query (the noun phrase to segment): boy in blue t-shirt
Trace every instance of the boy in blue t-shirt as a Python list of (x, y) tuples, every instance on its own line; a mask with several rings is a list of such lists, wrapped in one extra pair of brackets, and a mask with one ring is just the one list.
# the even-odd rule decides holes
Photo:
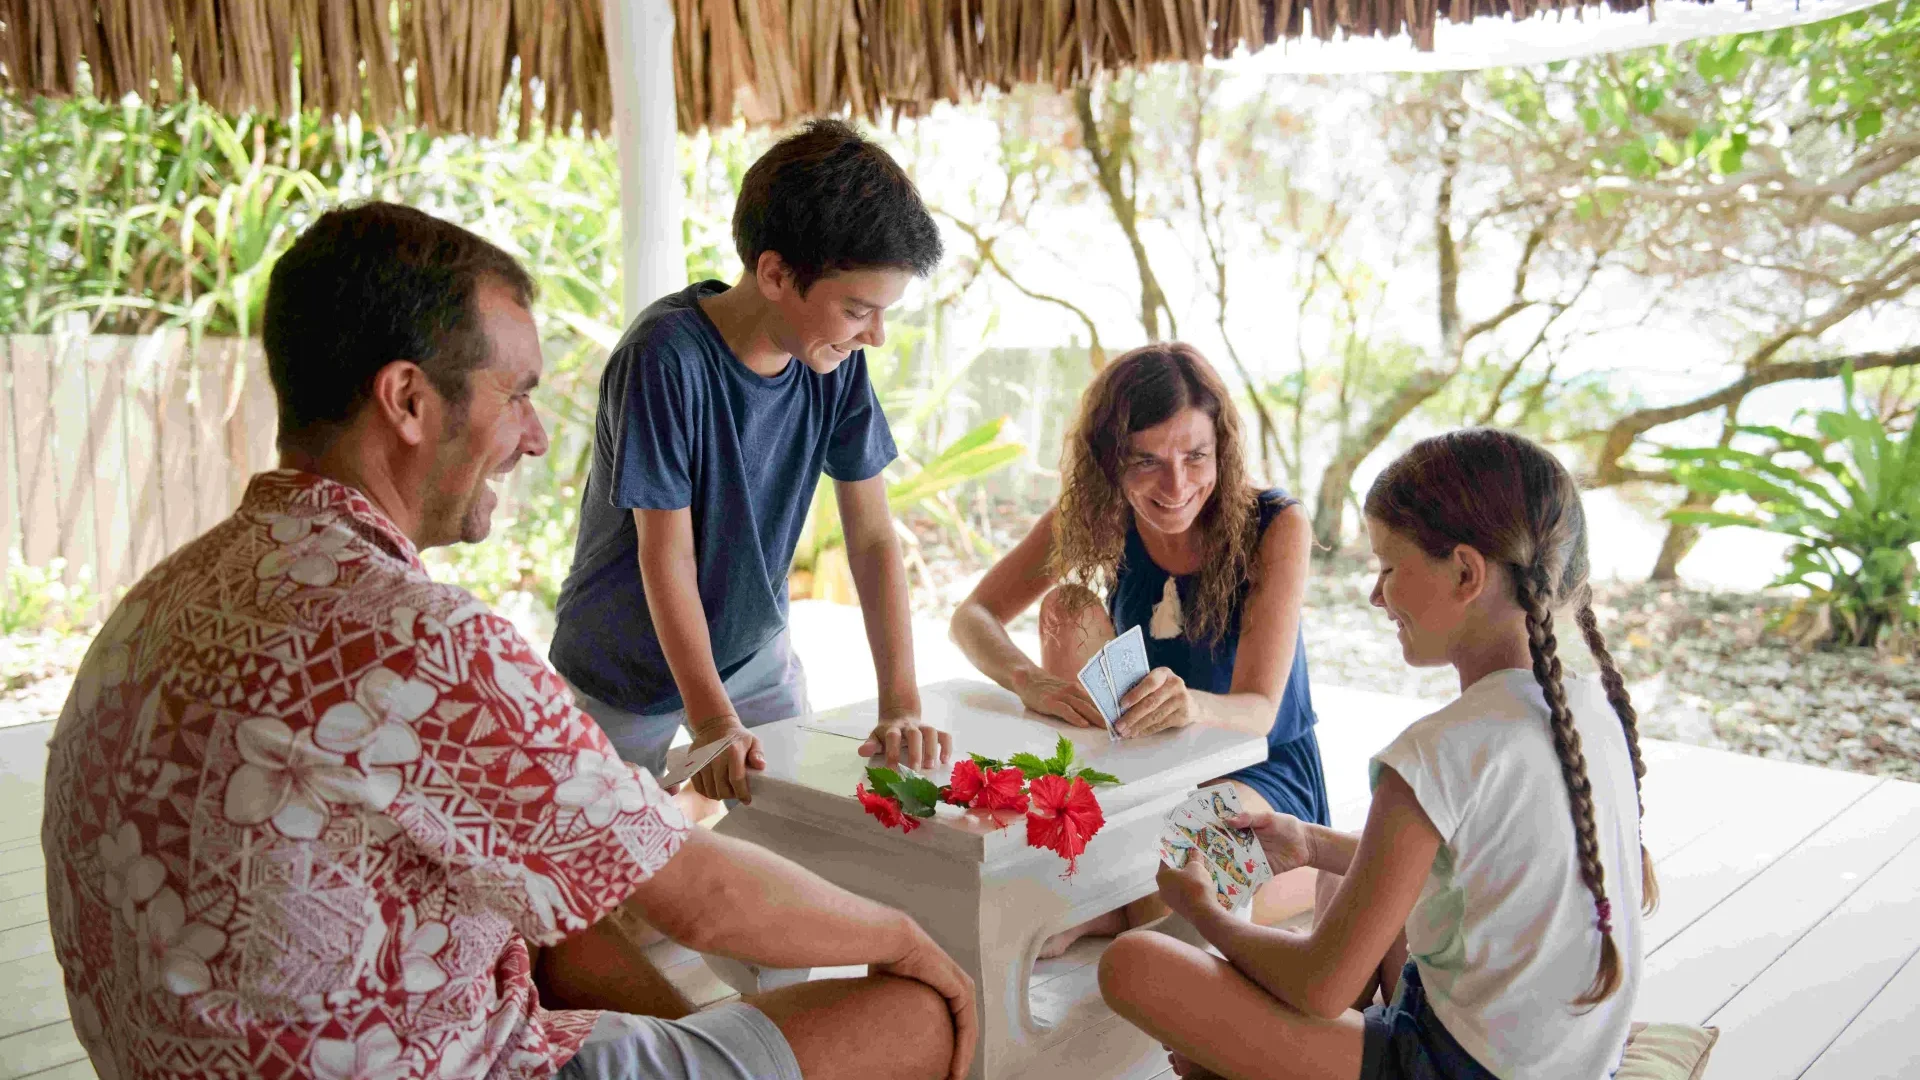
[(839, 121), (818, 120), (775, 145), (745, 173), (733, 220), (733, 236), (745, 269), (735, 286), (708, 280), (657, 300), (640, 315), (613, 351), (601, 380), (594, 449), (573, 565), (561, 592), (550, 659), (626, 759), (662, 773), (667, 749), (683, 722), (697, 746), (741, 735), (692, 781), (704, 797), (750, 799), (747, 771), (764, 767), (758, 741), (745, 729), (807, 712), (804, 674), (787, 641), (787, 574), (821, 474), (832, 477), (879, 684), (879, 723), (859, 752), (926, 767), (951, 755), (950, 736), (922, 723), (913, 663), (907, 581), (880, 473), (897, 452), (868, 375), (863, 348), (884, 343), (883, 312), (941, 258), (939, 234), (910, 180), (886, 152)]

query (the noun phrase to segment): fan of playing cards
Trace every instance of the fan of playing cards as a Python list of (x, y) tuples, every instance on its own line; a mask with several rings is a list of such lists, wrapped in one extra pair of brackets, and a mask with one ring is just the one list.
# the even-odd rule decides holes
[(1135, 626), (1107, 643), (1079, 672), (1078, 678), (1101, 712), (1110, 738), (1118, 740), (1119, 736), (1115, 727), (1123, 711), (1119, 703), (1150, 671), (1140, 626)]
[(1225, 822), (1243, 812), (1237, 793), (1230, 785), (1222, 784), (1201, 789), (1173, 810), (1164, 821), (1160, 839), (1161, 858), (1170, 868), (1181, 869), (1195, 852), (1203, 858), (1215, 884), (1215, 900), (1228, 911), (1236, 910), (1251, 899), (1256, 891), (1274, 876), (1265, 852), (1251, 830), (1230, 828)]

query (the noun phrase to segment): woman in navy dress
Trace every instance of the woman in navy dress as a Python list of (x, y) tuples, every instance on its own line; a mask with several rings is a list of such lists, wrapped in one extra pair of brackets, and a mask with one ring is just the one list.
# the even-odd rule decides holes
[[(1142, 627), (1151, 673), (1123, 700), (1118, 732), (1129, 739), (1198, 723), (1266, 736), (1268, 760), (1227, 775), (1248, 811), (1269, 809), (1327, 825), (1328, 809), (1300, 624), (1312, 539), (1304, 509), (1282, 490), (1258, 490), (1247, 481), (1237, 409), (1219, 376), (1191, 345), (1149, 345), (1114, 360), (1089, 384), (1063, 454), (1061, 498), (990, 571), (952, 617), (951, 635), (975, 666), (1038, 712), (1082, 726), (1103, 726), (1098, 709), (1076, 679), (1079, 670), (1105, 642), (1135, 626)], [(1160, 914), (1154, 897), (1054, 936), (1041, 953), (1055, 956), (1082, 933), (1114, 934)], [(1042, 657), (1030, 658), (1007, 636), (1006, 623), (1038, 601)]]

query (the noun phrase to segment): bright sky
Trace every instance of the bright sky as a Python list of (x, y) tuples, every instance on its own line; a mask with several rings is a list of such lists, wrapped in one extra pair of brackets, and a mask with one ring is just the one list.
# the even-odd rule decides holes
[(1394, 71), (1431, 71), (1529, 65), (1730, 33), (1766, 30), (1822, 20), (1875, 6), (1885, 0), (1720, 0), (1710, 3), (1664, 0), (1648, 11), (1614, 12), (1605, 8), (1587, 8), (1579, 15), (1550, 13), (1523, 21), (1488, 17), (1463, 26), (1442, 20), (1436, 28), (1434, 51), (1422, 53), (1406, 35), (1390, 39), (1356, 38), (1323, 43), (1309, 37), (1215, 64), (1224, 70), (1261, 74), (1325, 74)]

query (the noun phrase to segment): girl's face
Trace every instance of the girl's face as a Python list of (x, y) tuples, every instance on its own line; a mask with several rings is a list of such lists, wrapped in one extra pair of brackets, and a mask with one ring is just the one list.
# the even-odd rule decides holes
[(1165, 535), (1178, 535), (1190, 529), (1213, 492), (1217, 481), (1215, 422), (1202, 409), (1189, 407), (1158, 425), (1133, 434), (1121, 460), (1121, 486), (1137, 521)]
[(1460, 555), (1449, 558), (1429, 557), (1414, 540), (1370, 516), (1365, 519), (1370, 541), (1379, 568), (1370, 603), (1384, 610), (1397, 627), (1404, 658), (1412, 666), (1429, 667), (1450, 664), (1453, 643), (1467, 617), (1469, 606), (1479, 589), (1464, 587)]

